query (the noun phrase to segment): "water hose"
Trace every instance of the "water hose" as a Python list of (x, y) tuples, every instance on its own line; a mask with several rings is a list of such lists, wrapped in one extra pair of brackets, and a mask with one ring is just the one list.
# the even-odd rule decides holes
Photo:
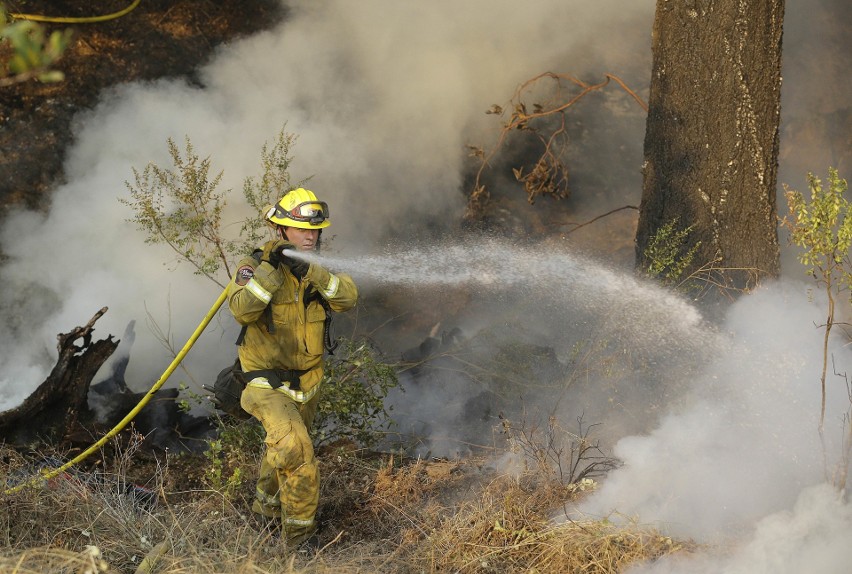
[(110, 14), (100, 16), (84, 17), (53, 17), (29, 14), (13, 13), (8, 14), (13, 18), (40, 22), (73, 24), (78, 23), (97, 23), (119, 18), (127, 14), (133, 10), (140, 4), (141, 0), (134, 0), (130, 6), (120, 11)]
[(14, 493), (28, 486), (33, 486), (41, 480), (47, 480), (52, 479), (86, 458), (101, 447), (110, 439), (120, 432), (141, 410), (154, 396), (181, 362), (225, 301), (227, 294), (227, 287), (221, 294), (184, 346), (158, 380), (132, 410), (112, 429), (99, 440), (77, 456), (60, 467), (50, 471), (42, 470), (40, 476), (5, 490), (5, 494)]

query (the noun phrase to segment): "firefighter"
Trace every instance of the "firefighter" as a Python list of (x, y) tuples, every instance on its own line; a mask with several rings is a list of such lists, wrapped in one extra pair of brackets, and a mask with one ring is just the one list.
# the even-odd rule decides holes
[(266, 432), (266, 447), (252, 508), (255, 513), (281, 520), (282, 534), (292, 546), (304, 541), (314, 532), (319, 493), (319, 472), (309, 431), (316, 411), (323, 372), (323, 355), (331, 344), (328, 329), (332, 313), (346, 311), (356, 305), (357, 289), (350, 276), (342, 273), (335, 274), (321, 266), (289, 255), (297, 251), (318, 252), (322, 230), (330, 225), (328, 206), (310, 190), (299, 188), (288, 193), (264, 215), (278, 237), (241, 262), (228, 288), (229, 309), (243, 328), (239, 339), (238, 355), (246, 386), (240, 400), (242, 408), (261, 422)]

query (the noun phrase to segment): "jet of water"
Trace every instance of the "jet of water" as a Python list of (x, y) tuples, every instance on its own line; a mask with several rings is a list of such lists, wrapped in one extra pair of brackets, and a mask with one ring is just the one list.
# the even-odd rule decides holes
[(411, 288), (462, 289), (471, 294), (490, 298), (495, 307), (516, 307), (517, 296), (533, 300), (548, 315), (548, 319), (566, 324), (593, 320), (598, 326), (603, 320), (610, 335), (628, 343), (635, 349), (682, 352), (704, 348), (717, 339), (713, 328), (696, 306), (683, 296), (628, 271), (613, 268), (577, 253), (519, 246), (493, 239), (479, 239), (462, 244), (418, 246), (387, 249), (382, 253), (347, 257), (307, 254), (298, 255), (336, 271), (350, 274), (363, 289), (380, 289), (395, 286)]

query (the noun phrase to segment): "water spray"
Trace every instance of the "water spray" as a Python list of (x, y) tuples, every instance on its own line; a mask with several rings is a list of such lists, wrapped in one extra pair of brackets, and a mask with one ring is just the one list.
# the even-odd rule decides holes
[(685, 297), (628, 272), (612, 268), (579, 254), (543, 248), (532, 249), (494, 240), (482, 240), (446, 245), (390, 249), (380, 254), (370, 254), (351, 257), (301, 252), (295, 254), (298, 258), (318, 263), (332, 270), (350, 274), (361, 286), (415, 288), (428, 286), (451, 289), (460, 289), (503, 299), (514, 296), (532, 298), (552, 307), (554, 314), (569, 308), (585, 315), (604, 317), (612, 329), (630, 340), (633, 345), (649, 345), (656, 349), (679, 348), (686, 344), (701, 346), (712, 330), (698, 309)]

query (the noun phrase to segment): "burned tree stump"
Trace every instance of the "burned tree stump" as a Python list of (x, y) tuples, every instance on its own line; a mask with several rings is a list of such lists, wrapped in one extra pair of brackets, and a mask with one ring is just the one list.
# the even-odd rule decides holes
[(105, 306), (95, 314), (86, 326), (74, 328), (71, 332), (58, 335), (58, 360), (48, 378), (18, 407), (0, 413), (0, 440), (12, 445), (21, 446), (30, 444), (35, 441), (55, 444), (64, 441), (78, 424), (91, 422), (92, 414), (86, 402), (91, 381), (103, 364), (117, 348), (119, 341), (113, 341), (111, 334), (105, 339), (92, 342), (92, 335), (95, 322), (108, 310)]

